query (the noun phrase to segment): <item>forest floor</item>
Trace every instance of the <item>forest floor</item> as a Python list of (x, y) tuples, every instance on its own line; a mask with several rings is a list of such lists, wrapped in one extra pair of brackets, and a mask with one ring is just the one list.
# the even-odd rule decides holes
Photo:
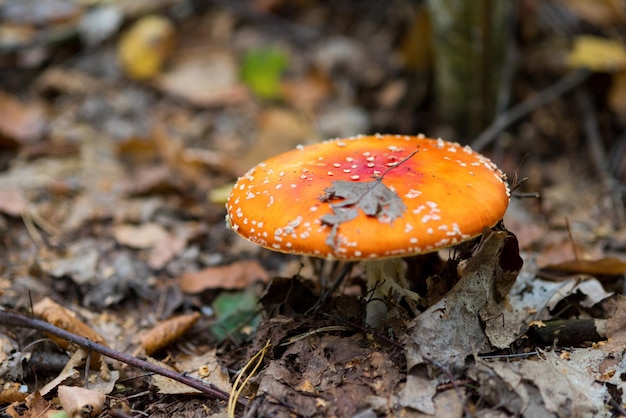
[[(181, 0), (109, 3), (107, 7), (89, 7), (77, 0), (8, 1), (0, 2), (0, 246), (0, 412), (9, 417), (51, 416), (62, 408), (68, 415), (92, 407), (94, 416), (211, 417), (233, 416), (399, 416), (570, 417), (626, 415), (626, 298), (626, 230), (622, 195), (625, 176), (626, 60), (585, 57), (603, 53), (603, 46), (588, 46), (572, 65), (571, 44), (590, 32), (626, 57), (621, 40), (626, 32), (625, 13), (598, 13), (622, 2), (599, 1), (591, 13), (574, 1), (520, 2), (513, 41), (517, 54), (508, 85), (511, 106), (558, 92), (541, 106), (530, 106), (514, 123), (503, 127), (481, 148), (507, 175), (515, 189), (502, 225), (461, 248), (406, 260), (414, 287), (423, 297), (416, 314), (406, 302), (393, 305), (384, 331), (370, 330), (363, 321), (368, 299), (362, 267), (270, 252), (239, 237), (225, 225), (225, 201), (236, 178), (262, 160), (300, 145), (364, 133), (419, 134), (470, 144), (479, 133), (465, 137), (436, 117), (431, 60), (424, 64), (423, 10), (410, 2), (306, 2), (302, 6), (279, 0), (194, 2)], [(90, 352), (86, 371), (84, 341), (65, 342), (52, 336), (57, 326), (121, 354), (118, 359)], [(547, 24), (548, 6), (571, 19)], [(183, 383), (200, 378), (202, 394)], [(180, 377), (181, 383), (159, 375), (165, 369)], [(562, 91), (557, 88), (564, 79), (575, 81)]]

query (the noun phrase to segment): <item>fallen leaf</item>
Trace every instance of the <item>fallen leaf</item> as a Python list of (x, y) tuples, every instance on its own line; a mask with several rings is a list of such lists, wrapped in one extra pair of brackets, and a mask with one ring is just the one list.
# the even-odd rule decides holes
[(525, 382), (523, 377), (519, 370), (519, 364), (513, 364), (502, 362), (488, 362), (478, 359), (475, 364), (468, 371), (468, 376), (478, 382), (478, 392), (485, 401), (487, 409), (498, 407), (514, 416), (533, 417), (546, 417), (551, 416), (547, 410), (540, 396), (537, 388)]
[(2, 390), (0, 393), (0, 404), (5, 405), (13, 403), (22, 403), (27, 399), (28, 393), (23, 390), (23, 386), (21, 383), (13, 382), (8, 382), (4, 381), (6, 382), (2, 386)]
[(588, 35), (580, 35), (574, 38), (572, 49), (568, 57), (568, 64), (570, 68), (584, 68), (598, 72), (614, 72), (626, 69), (626, 50), (623, 44), (619, 41), (601, 37)]
[(267, 271), (255, 260), (244, 260), (229, 265), (214, 267), (209, 267), (199, 271), (186, 273), (178, 278), (178, 285), (183, 292), (194, 294), (210, 289), (244, 289), (257, 281), (267, 282), (269, 278)]
[(69, 277), (78, 284), (86, 284), (91, 282), (97, 280), (96, 270), (100, 257), (100, 253), (96, 245), (93, 241), (87, 240), (71, 244), (64, 252), (50, 252), (42, 250), (38, 259), (38, 263), (43, 272), (57, 278), (65, 276)]
[(17, 146), (36, 142), (42, 137), (47, 125), (47, 118), (43, 107), (36, 102), (26, 103), (19, 102), (15, 97), (0, 91), (0, 141), (4, 138), (14, 142)]
[[(105, 339), (101, 336), (88, 325), (79, 319), (74, 312), (60, 305), (49, 298), (45, 297), (33, 306), (33, 311), (36, 316), (51, 324), (70, 332), (89, 339), (100, 344), (105, 344)], [(48, 337), (63, 349), (68, 349), (70, 345), (69, 341), (50, 335)], [(92, 353), (90, 367), (97, 368), (101, 366), (99, 353)]]
[(626, 349), (626, 298), (622, 295), (617, 295), (613, 301), (614, 305), (613, 310), (608, 317), (605, 328), (606, 336), (608, 340), (606, 344), (602, 346), (602, 350), (607, 353), (622, 352)]
[(519, 370), (523, 378), (538, 387), (543, 401), (547, 410), (559, 416), (580, 417), (607, 417), (611, 416), (608, 406), (600, 410), (600, 406), (606, 405), (605, 400), (608, 396), (607, 387), (597, 380), (593, 373), (589, 373), (587, 362), (567, 361), (561, 359), (555, 352), (545, 352), (538, 360), (521, 362)]
[[(389, 402), (393, 390), (400, 380), (399, 369), (393, 366), (390, 358), (362, 339), (323, 334), (310, 336), (286, 347), (280, 359), (271, 362), (257, 378), (258, 386), (257, 397), (264, 396), (268, 401), (262, 404), (258, 412), (259, 416), (289, 416), (282, 400), (289, 399), (289, 405), (297, 405), (297, 415), (302, 416), (333, 416), (342, 417), (355, 416), (370, 399), (380, 397)], [(366, 416), (395, 416), (387, 402), (384, 409), (377, 414), (362, 414)], [(312, 386), (315, 390), (312, 393), (305, 389)], [(296, 364), (299, 372), (294, 373), (293, 368)], [(320, 407), (325, 408), (320, 415)]]
[(165, 267), (175, 256), (179, 254), (187, 247), (188, 241), (186, 237), (169, 236), (157, 242), (151, 250), (148, 256), (148, 266), (153, 269), (159, 270)]
[(23, 195), (23, 193), (18, 190), (14, 189), (0, 189), (0, 212), (1, 212), (14, 217), (19, 217), (25, 213), (27, 209), (27, 204), (26, 200)]
[[(343, 200), (330, 204), (333, 214), (323, 215), (320, 219), (322, 223), (332, 226), (332, 230), (326, 241), (327, 245), (335, 247), (339, 228), (342, 223), (348, 222), (356, 218), (361, 210), (365, 215), (377, 218), (380, 222), (392, 223), (406, 211), (407, 207), (397, 193), (391, 189), (382, 182), (386, 172), (374, 180), (358, 182), (340, 180), (332, 181), (331, 187), (325, 189), (324, 193), (319, 200), (323, 202), (329, 202), (339, 199)], [(412, 157), (416, 153), (412, 153), (389, 169), (391, 170)]]
[(170, 238), (169, 233), (160, 225), (153, 223), (148, 223), (137, 226), (124, 224), (114, 226), (113, 235), (118, 243), (132, 248), (141, 249), (152, 248), (164, 240)]
[(323, 202), (328, 202), (337, 199), (343, 199), (342, 201), (330, 204), (333, 210), (333, 215), (326, 215), (321, 218), (322, 222), (329, 225), (335, 225), (349, 221), (357, 217), (359, 209), (369, 216), (378, 218), (383, 222), (391, 222), (400, 217), (405, 210), (406, 212), (406, 206), (398, 195), (383, 183), (381, 178), (375, 180), (357, 183), (350, 181), (333, 181), (332, 186), (326, 189), (323, 196), (319, 198)]
[[(49, 402), (43, 398), (42, 394), (36, 389), (32, 394), (28, 396), (26, 406), (31, 417), (41, 417), (45, 415), (51, 406)], [(20, 415), (21, 418), (25, 415)]]
[[(183, 372), (187, 375), (202, 381), (219, 389), (226, 393), (230, 393), (232, 389), (228, 372), (217, 357), (216, 350), (212, 349), (200, 355), (178, 355), (175, 362), (176, 369)], [(176, 394), (183, 394), (198, 393), (198, 391), (187, 386), (166, 378), (155, 375), (152, 380), (153, 384), (159, 388), (159, 393)]]
[(431, 306), (410, 322), (405, 339), (407, 366), (410, 374), (414, 368), (430, 367), (434, 364), (442, 364), (454, 371), (463, 370), (466, 358), (472, 354), (490, 351), (495, 347), (502, 348), (508, 347), (519, 335), (518, 328), (503, 324), (502, 315), (508, 308), (508, 294), (522, 266), (516, 239), (512, 234), (504, 231), (487, 231), (483, 236), (481, 243), (468, 262), (458, 283), (443, 299)]
[(244, 102), (250, 97), (244, 86), (239, 83), (236, 65), (234, 57), (229, 52), (200, 50), (188, 50), (177, 53), (172, 59), (174, 63), (169, 69), (155, 78), (154, 83), (156, 87), (165, 93), (181, 98), (197, 106), (219, 106), (239, 104)]
[(433, 415), (436, 411), (434, 398), (437, 393), (437, 387), (438, 381), (430, 377), (424, 368), (415, 368), (407, 374), (405, 387), (400, 391), (398, 399), (399, 405), (405, 408), (408, 408), (428, 414)]
[(563, 285), (558, 286), (558, 291), (554, 293), (546, 305), (549, 310), (553, 310), (559, 302), (573, 294), (579, 293), (584, 297), (580, 304), (583, 307), (589, 308), (611, 296), (612, 292), (606, 292), (599, 281), (590, 277), (584, 278), (576, 277), (560, 283)]
[(249, 335), (254, 332), (261, 319), (258, 307), (258, 296), (249, 288), (245, 290), (230, 292), (222, 292), (213, 302), (213, 307), (216, 319), (210, 326), (210, 330), (219, 341), (223, 341), (227, 338), (235, 338), (242, 335)]
[(104, 404), (106, 398), (104, 393), (97, 391), (79, 387), (59, 385), (57, 389), (58, 393), (59, 401), (65, 412), (69, 417), (96, 416), (103, 410)]
[(148, 331), (142, 334), (140, 338), (142, 347), (146, 355), (151, 355), (161, 349), (182, 337), (197, 321), (202, 314), (195, 312), (191, 314), (177, 316), (157, 324)]
[[(216, 350), (212, 349), (200, 355), (188, 356), (184, 355), (176, 360), (175, 369), (169, 365), (149, 357), (146, 359), (150, 362), (165, 368), (183, 372), (187, 375), (199, 380), (208, 385), (211, 385), (229, 394), (232, 389), (229, 376), (224, 367), (216, 356)], [(200, 391), (161, 375), (155, 374), (151, 378), (151, 383), (158, 388), (159, 393), (164, 394), (195, 394)]]
[(553, 271), (571, 273), (585, 274), (593, 276), (620, 276), (626, 274), (626, 262), (616, 257), (603, 257), (603, 258), (592, 260), (576, 259), (553, 264), (546, 265), (543, 269)]
[(265, 99), (274, 99), (279, 97), (281, 93), (281, 88), (280, 83), (282, 74), (286, 68), (289, 60), (286, 52), (280, 48), (274, 47), (265, 48), (251, 49), (245, 55), (241, 68), (241, 80), (259, 97)]
[(118, 59), (121, 67), (126, 74), (132, 78), (139, 80), (150, 79), (159, 73), (165, 61), (169, 56), (174, 46), (175, 38), (175, 29), (171, 22), (164, 17), (153, 15), (143, 17), (122, 35), (118, 47)]

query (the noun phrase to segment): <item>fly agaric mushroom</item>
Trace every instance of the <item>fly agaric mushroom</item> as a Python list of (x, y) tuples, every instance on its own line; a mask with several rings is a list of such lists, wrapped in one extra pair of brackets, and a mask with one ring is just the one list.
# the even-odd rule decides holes
[(376, 303), (369, 302), (365, 320), (370, 326), (378, 327), (387, 311), (384, 299), (390, 292), (411, 298), (416, 295), (395, 282), (405, 272), (400, 258), (432, 252), (464, 242), (481, 234), (484, 228), (494, 226), (503, 216), (509, 203), (509, 189), (504, 175), (489, 159), (466, 146), (422, 136), (374, 135), (331, 140), (295, 149), (262, 162), (238, 179), (227, 202), (227, 220), (233, 230), (248, 240), (275, 251), (332, 259), (354, 261), (363, 260), (369, 289), (374, 291)]

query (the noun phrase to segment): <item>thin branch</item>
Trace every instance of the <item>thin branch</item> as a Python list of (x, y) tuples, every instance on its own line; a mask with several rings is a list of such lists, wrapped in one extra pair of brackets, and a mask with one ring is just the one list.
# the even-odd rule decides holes
[(489, 127), (480, 134), (473, 142), (471, 146), (475, 151), (480, 151), (495, 139), (499, 133), (531, 112), (536, 109), (557, 98), (577, 86), (589, 77), (591, 73), (587, 70), (581, 69), (569, 73), (552, 85), (523, 102), (515, 106), (505, 113), (499, 114)]
[(588, 151), (594, 168), (601, 181), (606, 193), (610, 200), (613, 212), (613, 225), (618, 229), (624, 226), (626, 219), (626, 213), (623, 202), (622, 196), (618, 182), (611, 174), (607, 162), (607, 157), (604, 149), (598, 124), (591, 99), (586, 89), (580, 89), (576, 95), (577, 102), (582, 112), (585, 135)]
[[(55, 326), (49, 323), (17, 312), (5, 310), (0, 308), (0, 325), (33, 329), (61, 338), (84, 348), (143, 370), (164, 376), (186, 385), (216, 399), (228, 401), (229, 394), (209, 384), (166, 368), (157, 365), (127, 354), (117, 351), (88, 339)], [(243, 406), (247, 403), (242, 400), (237, 401)]]

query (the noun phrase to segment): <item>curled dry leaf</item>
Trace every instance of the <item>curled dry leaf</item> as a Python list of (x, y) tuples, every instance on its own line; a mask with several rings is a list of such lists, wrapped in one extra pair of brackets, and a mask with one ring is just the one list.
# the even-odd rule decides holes
[(35, 103), (26, 104), (19, 101), (12, 96), (0, 91), (0, 145), (1, 145), (3, 137), (15, 142), (19, 145), (23, 145), (37, 141), (43, 133), (46, 127), (46, 116), (42, 106)]
[(409, 370), (418, 366), (430, 365), (434, 362), (443, 363), (455, 371), (464, 368), (466, 356), (491, 350), (495, 347), (506, 347), (518, 337), (517, 327), (502, 326), (502, 312), (508, 309), (508, 294), (522, 265), (515, 236), (505, 231), (486, 231), (480, 245), (466, 265), (462, 277), (455, 287), (441, 300), (430, 307), (410, 323), (406, 339), (406, 356)]
[(59, 401), (67, 416), (74, 418), (75, 417), (96, 416), (102, 411), (105, 400), (105, 394), (97, 391), (79, 387), (67, 386), (62, 385), (58, 387), (58, 393)]
[(114, 227), (113, 234), (118, 243), (134, 248), (140, 249), (151, 248), (157, 245), (161, 241), (169, 237), (169, 235), (165, 229), (159, 225), (154, 223), (149, 223), (138, 226), (130, 225), (118, 225)]
[(0, 212), (10, 216), (17, 217), (21, 216), (26, 211), (27, 207), (27, 203), (23, 195), (19, 190), (15, 189), (0, 189)]
[[(89, 339), (97, 343), (105, 345), (105, 339), (101, 336), (88, 325), (77, 318), (74, 312), (58, 304), (49, 298), (46, 297), (34, 305), (33, 309), (36, 316), (58, 327), (70, 332)], [(67, 341), (54, 336), (47, 336), (51, 339), (63, 349), (69, 349), (69, 344)], [(100, 360), (100, 354), (93, 352), (91, 356), (91, 360), (90, 367), (97, 368), (101, 365)]]
[(214, 267), (209, 267), (196, 272), (186, 273), (179, 277), (178, 282), (180, 288), (183, 292), (193, 294), (201, 292), (208, 289), (242, 289), (247, 287), (256, 281), (268, 282), (269, 278), (267, 271), (255, 260), (244, 260), (229, 265)]
[(572, 50), (568, 57), (568, 65), (572, 68), (586, 68), (593, 71), (602, 72), (613, 72), (626, 69), (626, 49), (620, 41), (594, 36), (585, 35), (580, 35), (574, 38)]
[(570, 273), (607, 276), (622, 276), (626, 271), (626, 262), (616, 257), (603, 257), (595, 260), (578, 259), (570, 260), (554, 264), (547, 265), (542, 269), (561, 272)]
[(145, 80), (154, 77), (161, 69), (173, 48), (175, 40), (175, 27), (166, 19), (159, 16), (146, 16), (135, 23), (121, 38), (118, 49), (118, 60), (125, 73), (132, 78), (139, 80)]
[[(216, 350), (212, 349), (201, 355), (181, 355), (177, 356), (175, 366), (176, 370), (183, 372), (188, 376), (193, 377), (217, 388), (220, 389), (226, 393), (230, 393), (232, 389), (230, 382), (230, 378), (227, 371), (221, 363), (216, 354)], [(151, 379), (152, 383), (156, 386), (161, 394), (190, 394), (199, 393), (199, 391), (181, 383), (160, 375), (154, 374)], [(163, 367), (170, 368), (170, 366), (161, 363)]]
[(160, 75), (154, 80), (156, 87), (165, 93), (186, 100), (193, 105), (202, 106), (222, 106), (242, 103), (249, 99), (249, 95), (244, 87), (239, 83), (236, 60), (230, 53), (223, 51), (197, 50), (189, 50), (177, 53), (173, 60), (173, 66), (166, 72)]
[(140, 337), (142, 348), (148, 356), (180, 338), (183, 335), (191, 328), (200, 317), (200, 313), (194, 312), (194, 313), (171, 318), (158, 324)]

